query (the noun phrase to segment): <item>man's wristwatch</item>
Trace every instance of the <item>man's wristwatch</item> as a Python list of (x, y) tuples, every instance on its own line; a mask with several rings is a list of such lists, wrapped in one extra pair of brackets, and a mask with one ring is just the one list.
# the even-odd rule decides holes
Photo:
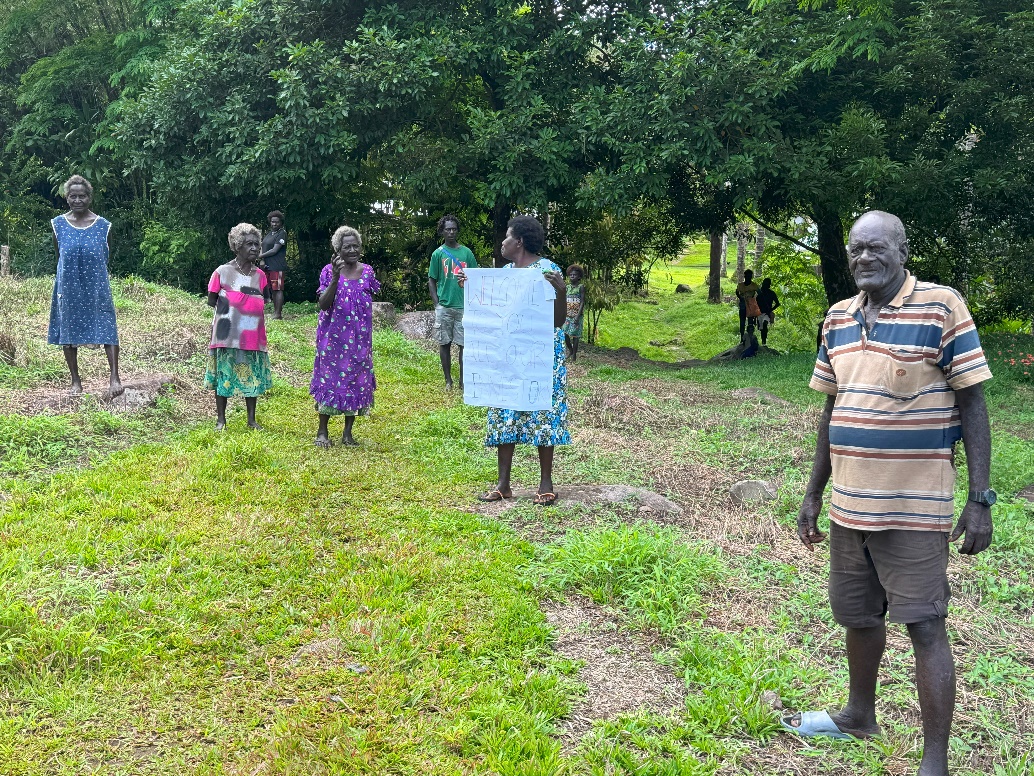
[(997, 495), (993, 488), (981, 491), (977, 490), (970, 490), (968, 494), (968, 500), (976, 502), (989, 507), (994, 505), (997, 500)]

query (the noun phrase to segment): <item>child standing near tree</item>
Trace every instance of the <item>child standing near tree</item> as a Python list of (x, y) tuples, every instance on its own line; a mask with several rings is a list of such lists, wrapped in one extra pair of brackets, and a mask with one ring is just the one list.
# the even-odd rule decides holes
[(576, 361), (578, 344), (582, 334), (585, 303), (584, 268), (578, 264), (571, 264), (567, 270), (567, 314), (563, 329), (568, 357), (572, 362)]

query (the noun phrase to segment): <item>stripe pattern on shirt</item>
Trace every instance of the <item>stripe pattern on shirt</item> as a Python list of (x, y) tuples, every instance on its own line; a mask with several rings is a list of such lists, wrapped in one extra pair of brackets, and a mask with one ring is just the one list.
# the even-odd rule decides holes
[(833, 489), (829, 513), (832, 520), (847, 527), (864, 530), (904, 529), (934, 531), (950, 531), (954, 512), (954, 447), (962, 432), (955, 392), (992, 378), (974, 324), (962, 297), (952, 288), (918, 281), (909, 273), (896, 298), (882, 309), (870, 333), (864, 328), (864, 293), (833, 306), (824, 320), (821, 344), (810, 384), (812, 388), (836, 396), (829, 429)]

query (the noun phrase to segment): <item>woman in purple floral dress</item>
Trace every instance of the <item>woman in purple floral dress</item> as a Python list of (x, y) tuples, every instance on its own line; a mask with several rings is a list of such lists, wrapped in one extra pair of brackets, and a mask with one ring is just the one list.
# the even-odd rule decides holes
[(351, 433), (356, 416), (368, 414), (374, 403), (375, 380), (372, 358), (372, 296), (381, 289), (371, 267), (360, 262), (362, 243), (358, 230), (343, 225), (334, 234), (331, 241), (334, 251), (331, 263), (324, 267), (320, 275), (315, 365), (310, 388), (319, 416), (319, 428), (315, 443), (316, 447), (327, 448), (331, 446), (328, 429), (329, 417), (342, 414), (345, 419), (342, 445), (357, 446)]

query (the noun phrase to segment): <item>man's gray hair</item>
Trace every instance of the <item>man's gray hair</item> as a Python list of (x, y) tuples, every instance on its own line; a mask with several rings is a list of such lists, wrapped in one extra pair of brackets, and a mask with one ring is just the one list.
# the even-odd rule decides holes
[(351, 236), (356, 238), (361, 249), (362, 246), (362, 239), (359, 231), (352, 227), (346, 225), (338, 228), (332, 235), (331, 242), (333, 248), (335, 252), (339, 251), (345, 238)]
[(243, 222), (233, 227), (228, 234), (228, 243), (231, 250), (235, 253), (243, 246), (246, 237), (250, 235), (255, 235), (261, 243), (261, 232), (257, 227), (249, 223)]
[(899, 247), (909, 255), (909, 249), (907, 236), (905, 228), (900, 218), (895, 215), (885, 211), (875, 210), (871, 210), (866, 212), (855, 221), (855, 225), (864, 218), (873, 216), (885, 221), (890, 227), (893, 237), (896, 241)]

